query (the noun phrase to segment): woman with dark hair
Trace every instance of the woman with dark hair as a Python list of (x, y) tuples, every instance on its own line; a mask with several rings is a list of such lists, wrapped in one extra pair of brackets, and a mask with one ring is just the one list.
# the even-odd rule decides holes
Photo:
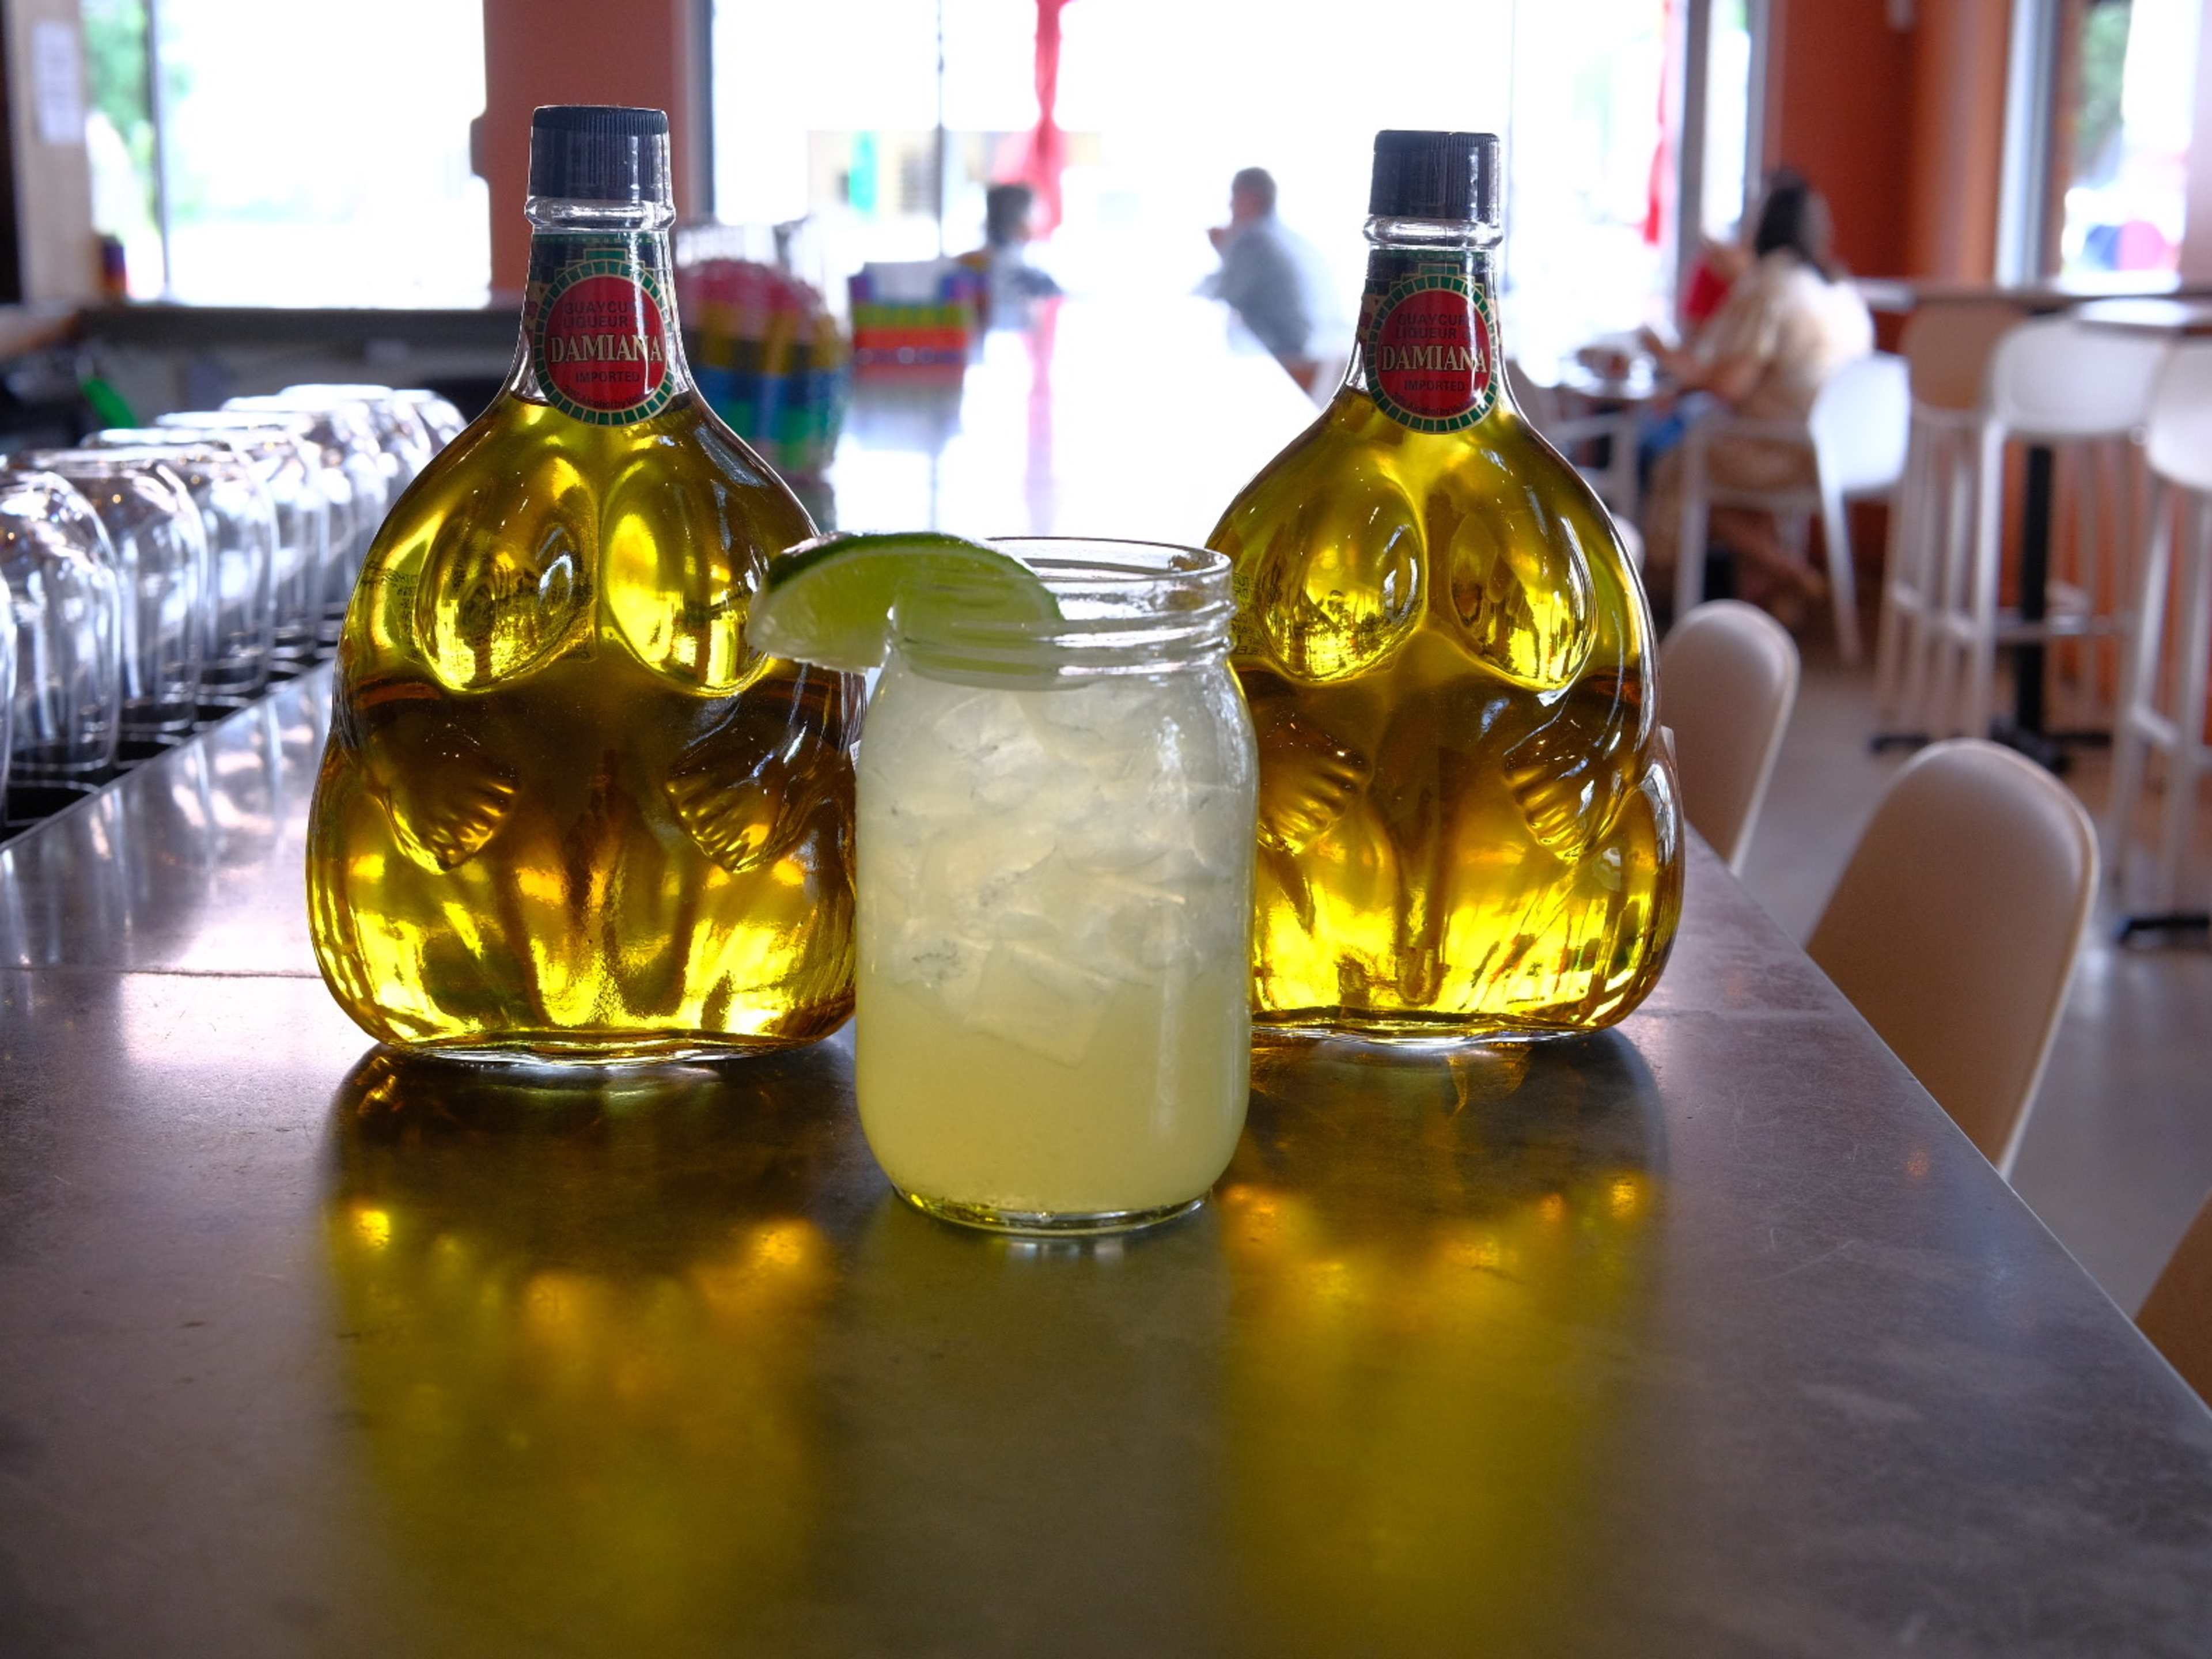
[[(1802, 176), (1786, 167), (1771, 175), (1752, 223), (1751, 263), (1690, 348), (1673, 350), (1646, 337), (1661, 368), (1683, 393), (1703, 393), (1733, 412), (1752, 419), (1802, 422), (1828, 375), (1874, 349), (1873, 325), (1868, 308), (1832, 256), (1831, 218), (1825, 199)], [(1740, 591), (1794, 625), (1826, 589), (1821, 577), (1785, 550), (1771, 515), (1757, 510), (1716, 507), (1711, 517), (1711, 537), (1736, 554)], [(1811, 450), (1803, 443), (1717, 433), (1705, 447), (1709, 477), (1723, 487), (1757, 490), (1808, 489), (1816, 483)], [(1662, 577), (1675, 563), (1681, 506), (1683, 453), (1679, 447), (1659, 458), (1644, 512), (1648, 586), (1656, 593), (1671, 591)]]

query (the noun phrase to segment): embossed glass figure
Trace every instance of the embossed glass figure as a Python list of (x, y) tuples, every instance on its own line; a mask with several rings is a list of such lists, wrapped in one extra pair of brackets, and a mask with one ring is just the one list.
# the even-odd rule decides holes
[(1656, 726), (1648, 611), (1636, 572), (1598, 499), (1512, 405), (1498, 337), (1493, 263), (1501, 228), (1498, 140), (1486, 134), (1383, 132), (1376, 139), (1368, 239), (1372, 246), (1357, 346), (1342, 388), (1320, 418), (1244, 489), (1210, 538), (1233, 561), (1239, 608), (1234, 660), (1258, 730), (1261, 781), (1254, 969), (1255, 1018), (1264, 1025), (1331, 1029), (1385, 1040), (1573, 1032), (1610, 1025), (1638, 1006), (1662, 969), (1680, 915), (1683, 848), (1676, 787)]
[(860, 679), (764, 657), (747, 643), (747, 611), (773, 555), (811, 533), (805, 509), (698, 397), (683, 357), (670, 278), (667, 120), (659, 112), (561, 106), (539, 111), (532, 125), (531, 277), (516, 366), (491, 410), (431, 463), (378, 534), (346, 617), (327, 747), (308, 829), (311, 930), (325, 981), (352, 1018), (382, 1041), (465, 1053), (609, 1060), (719, 1054), (812, 1041), (842, 1024), (852, 1005), (853, 769)]

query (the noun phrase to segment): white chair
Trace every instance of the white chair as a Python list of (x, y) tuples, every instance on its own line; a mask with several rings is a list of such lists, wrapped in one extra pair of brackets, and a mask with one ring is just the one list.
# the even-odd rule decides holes
[[(2164, 800), (2149, 921), (2174, 918), (2200, 780), (2212, 769), (2212, 751), (2204, 742), (2209, 672), (2212, 672), (2212, 341), (2179, 347), (2166, 363), (2150, 404), (2145, 447), (2152, 483), (2148, 511), (2148, 532), (2122, 678), (2115, 731), (2113, 782), (2105, 850), (2115, 878), (2122, 872), (2150, 748), (2164, 756)], [(2177, 587), (2179, 605), (2172, 632), (2172, 714), (2160, 712), (2158, 696), (2168, 641), (2167, 604)], [(2173, 579), (2178, 539), (2179, 577)]]
[[(1838, 651), (1845, 663), (1856, 663), (1862, 653), (1854, 556), (1848, 527), (1848, 505), (1853, 501), (1891, 496), (1905, 471), (1911, 397), (1905, 362), (1892, 354), (1875, 353), (1839, 368), (1821, 387), (1805, 423), (1747, 419), (1723, 412), (1694, 422), (1685, 440), (1682, 515), (1676, 576), (1675, 616), (1686, 617), (1702, 597), (1711, 508), (1715, 506), (1751, 508), (1773, 514), (1784, 545), (1796, 557), (1803, 558), (1811, 520), (1817, 515), (1823, 524), (1826, 564)], [(1708, 449), (1716, 437), (1765, 440), (1802, 446), (1812, 451), (1817, 483), (1802, 490), (1755, 490), (1720, 485), (1709, 477)]]
[[(1928, 732), (1986, 732), (1994, 710), (1996, 650), (2002, 646), (2067, 638), (2119, 641), (2133, 587), (2123, 568), (2108, 581), (2100, 569), (2106, 544), (2124, 557), (2132, 543), (2130, 502), (2135, 465), (2134, 448), (2167, 346), (2161, 338), (2091, 328), (2060, 316), (2022, 322), (1999, 340), (1990, 362), (1987, 391), (1963, 475), (1954, 474), (1953, 502), (1970, 494), (1971, 535), (1959, 535), (1955, 513), (1947, 514), (1930, 643), (1934, 659), (1920, 726)], [(2069, 491), (2077, 510), (2074, 580), (2049, 583), (2045, 617), (2033, 620), (1999, 607), (2007, 446), (2016, 441), (2052, 448), (2062, 468), (2052, 498)], [(2084, 664), (2084, 684), (2098, 684), (2094, 660)]]
[(2142, 1332), (2208, 1403), (2212, 1403), (2212, 1197), (2208, 1199), (2179, 1243), (2139, 1310), (2136, 1320)]
[(1601, 465), (1574, 463), (1624, 529), (1637, 519), (1639, 502), (1638, 465), (1638, 417), (1633, 409), (1577, 416), (1566, 416), (1558, 389), (1532, 380), (1516, 360), (1508, 360), (1508, 386), (1522, 414), (1554, 447), (1571, 459), (1583, 445), (1601, 441), (1607, 444), (1607, 461)]
[(1894, 779), (1861, 836), (1806, 950), (1985, 1156), (2008, 1176), (2052, 1039), (2097, 884), (2096, 832), (2077, 799), (2045, 770), (2012, 751), (1980, 739), (1955, 739), (1923, 749)]
[(1660, 651), (1658, 679), (1660, 720), (1674, 732), (1677, 768), (1685, 815), (1721, 858), (1740, 872), (1794, 704), (1800, 673), (1799, 653), (1787, 629), (1763, 611), (1736, 600), (1717, 600), (1698, 605), (1669, 632)]

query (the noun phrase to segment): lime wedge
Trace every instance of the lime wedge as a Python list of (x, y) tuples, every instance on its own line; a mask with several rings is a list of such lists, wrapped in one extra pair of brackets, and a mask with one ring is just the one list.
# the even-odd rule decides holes
[(936, 532), (884, 532), (827, 536), (799, 544), (771, 562), (765, 587), (754, 601), (745, 626), (749, 643), (766, 653), (852, 672), (881, 665), (887, 654), (894, 611), (923, 607), (951, 616), (1019, 622), (1050, 621), (1060, 612), (1044, 584), (1021, 562), (987, 545)]

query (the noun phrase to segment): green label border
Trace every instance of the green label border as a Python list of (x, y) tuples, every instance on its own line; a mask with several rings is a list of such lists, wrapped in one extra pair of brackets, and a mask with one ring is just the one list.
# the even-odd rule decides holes
[[(679, 377), (667, 343), (672, 331), (669, 310), (661, 284), (651, 267), (626, 249), (611, 249), (603, 243), (562, 261), (548, 280), (536, 288), (529, 330), (533, 377), (547, 404), (574, 419), (598, 426), (627, 425), (650, 418), (665, 410), (679, 388)], [(621, 410), (598, 410), (577, 403), (562, 393), (547, 368), (545, 332), (554, 303), (571, 287), (586, 278), (605, 276), (623, 277), (633, 282), (653, 301), (661, 319), (665, 368), (659, 386), (643, 400)]]
[[(1477, 424), (1496, 407), (1499, 368), (1497, 349), (1498, 333), (1493, 304), (1485, 287), (1469, 283), (1460, 270), (1422, 270), (1395, 280), (1374, 312), (1364, 347), (1365, 390), (1381, 410), (1395, 422), (1412, 430), (1430, 434), (1451, 433)], [(1416, 293), (1439, 290), (1455, 292), (1468, 301), (1482, 331), (1481, 345), (1486, 371), (1483, 386), (1471, 405), (1458, 415), (1440, 417), (1419, 415), (1400, 405), (1384, 389), (1382, 374), (1375, 366), (1375, 352), (1383, 325), (1401, 301)]]

